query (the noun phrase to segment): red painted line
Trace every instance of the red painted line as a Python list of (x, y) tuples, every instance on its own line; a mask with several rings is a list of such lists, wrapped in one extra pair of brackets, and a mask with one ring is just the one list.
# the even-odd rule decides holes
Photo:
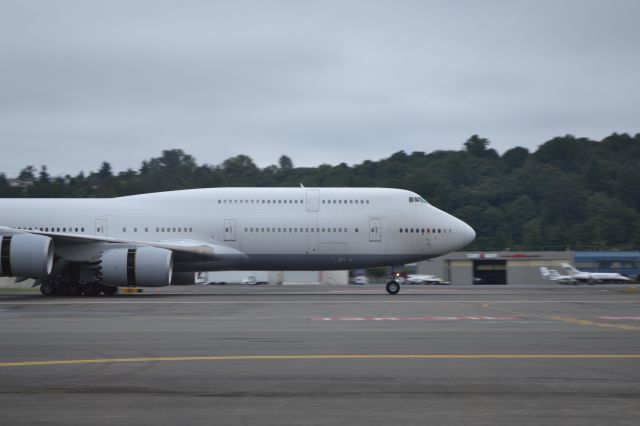
[(309, 320), (318, 321), (509, 321), (522, 320), (522, 317), (508, 316), (465, 316), (461, 317), (445, 316), (402, 316), (400, 317), (313, 317)]

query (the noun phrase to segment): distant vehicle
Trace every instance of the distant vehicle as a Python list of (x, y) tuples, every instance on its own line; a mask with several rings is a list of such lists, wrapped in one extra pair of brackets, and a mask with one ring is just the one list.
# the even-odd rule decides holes
[(618, 273), (590, 272), (582, 271), (578, 270), (570, 264), (563, 262), (562, 267), (566, 272), (570, 276), (577, 281), (584, 283), (627, 283), (631, 279)]
[(543, 279), (557, 282), (561, 284), (571, 284), (573, 285), (578, 284), (578, 281), (569, 275), (561, 275), (557, 270), (544, 267), (539, 267)]
[(411, 284), (434, 285), (448, 285), (451, 283), (443, 281), (441, 278), (433, 275), (425, 275), (411, 274), (406, 277), (405, 284)]
[(364, 276), (358, 276), (351, 280), (351, 284), (356, 285), (364, 285), (368, 284), (368, 281), (366, 277)]
[(248, 276), (242, 279), (241, 283), (244, 284), (246, 284), (253, 285), (257, 283), (255, 276), (251, 275)]

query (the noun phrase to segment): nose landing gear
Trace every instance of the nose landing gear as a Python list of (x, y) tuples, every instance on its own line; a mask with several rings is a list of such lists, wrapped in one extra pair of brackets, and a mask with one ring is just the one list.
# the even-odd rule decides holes
[(386, 291), (390, 294), (394, 295), (398, 293), (400, 289), (400, 285), (398, 281), (395, 279), (390, 280), (386, 285)]

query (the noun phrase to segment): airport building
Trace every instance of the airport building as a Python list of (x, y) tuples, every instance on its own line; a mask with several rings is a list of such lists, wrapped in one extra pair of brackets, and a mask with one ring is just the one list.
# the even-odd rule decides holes
[(455, 252), (428, 261), (418, 262), (416, 269), (416, 274), (426, 274), (438, 276), (455, 285), (512, 284), (529, 284), (533, 285), (549, 283), (541, 276), (540, 267), (546, 267), (552, 269), (559, 269), (563, 263), (574, 263), (574, 251), (544, 251), (526, 252), (496, 251), (494, 252)]
[(574, 266), (578, 269), (590, 272), (603, 272), (618, 273), (630, 277), (638, 277), (640, 274), (640, 251), (575, 251), (575, 262)]

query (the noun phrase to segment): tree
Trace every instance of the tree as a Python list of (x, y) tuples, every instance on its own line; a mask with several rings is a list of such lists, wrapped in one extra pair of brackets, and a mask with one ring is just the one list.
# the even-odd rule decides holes
[(498, 156), (496, 151), (492, 149), (487, 149), (490, 143), (488, 139), (482, 138), (475, 134), (474, 133), (464, 144), (466, 152), (473, 156), (480, 157), (494, 157), (494, 158)]
[(526, 160), (529, 156), (529, 152), (528, 149), (521, 147), (515, 147), (508, 150), (503, 154), (502, 159), (509, 167), (511, 169), (515, 169), (523, 165)]
[(45, 165), (42, 165), (41, 168), (39, 175), (39, 179), (38, 180), (40, 184), (48, 184), (50, 181), (50, 176)]
[(107, 179), (112, 177), (113, 176), (112, 169), (111, 165), (107, 162), (103, 162), (100, 169), (98, 173), (98, 176), (102, 179)]
[(290, 158), (283, 154), (277, 164), (260, 169), (246, 154), (225, 159), (220, 165), (198, 165), (193, 157), (178, 149), (163, 151), (161, 156), (144, 161), (139, 170), (128, 170), (114, 175), (109, 163), (103, 162), (97, 171), (51, 179), (45, 165), (38, 172), (31, 166), (24, 167), (17, 180), (8, 179), (0, 173), (0, 197), (107, 197), (186, 188), (225, 186), (297, 186), (302, 182), (306, 186), (360, 186), (404, 188), (422, 195), (431, 203), (464, 220), (476, 229), (478, 236), (469, 249), (477, 250), (518, 249), (586, 249), (601, 248), (626, 250), (640, 248), (640, 169), (637, 165), (640, 154), (640, 135), (614, 134), (599, 142), (569, 135), (552, 139), (530, 154), (526, 148), (518, 147), (507, 150), (501, 157), (489, 147), (489, 141), (476, 135), (471, 136), (460, 150), (441, 150), (429, 153), (399, 151), (380, 161), (365, 160), (360, 165), (350, 166), (345, 163), (295, 169)]
[(280, 169), (285, 170), (289, 170), (293, 169), (293, 163), (289, 156), (283, 155), (282, 155), (279, 160), (279, 165)]
[(36, 172), (34, 167), (30, 165), (22, 169), (19, 174), (18, 177), (19, 180), (27, 181), (31, 181), (35, 179), (35, 174)]

